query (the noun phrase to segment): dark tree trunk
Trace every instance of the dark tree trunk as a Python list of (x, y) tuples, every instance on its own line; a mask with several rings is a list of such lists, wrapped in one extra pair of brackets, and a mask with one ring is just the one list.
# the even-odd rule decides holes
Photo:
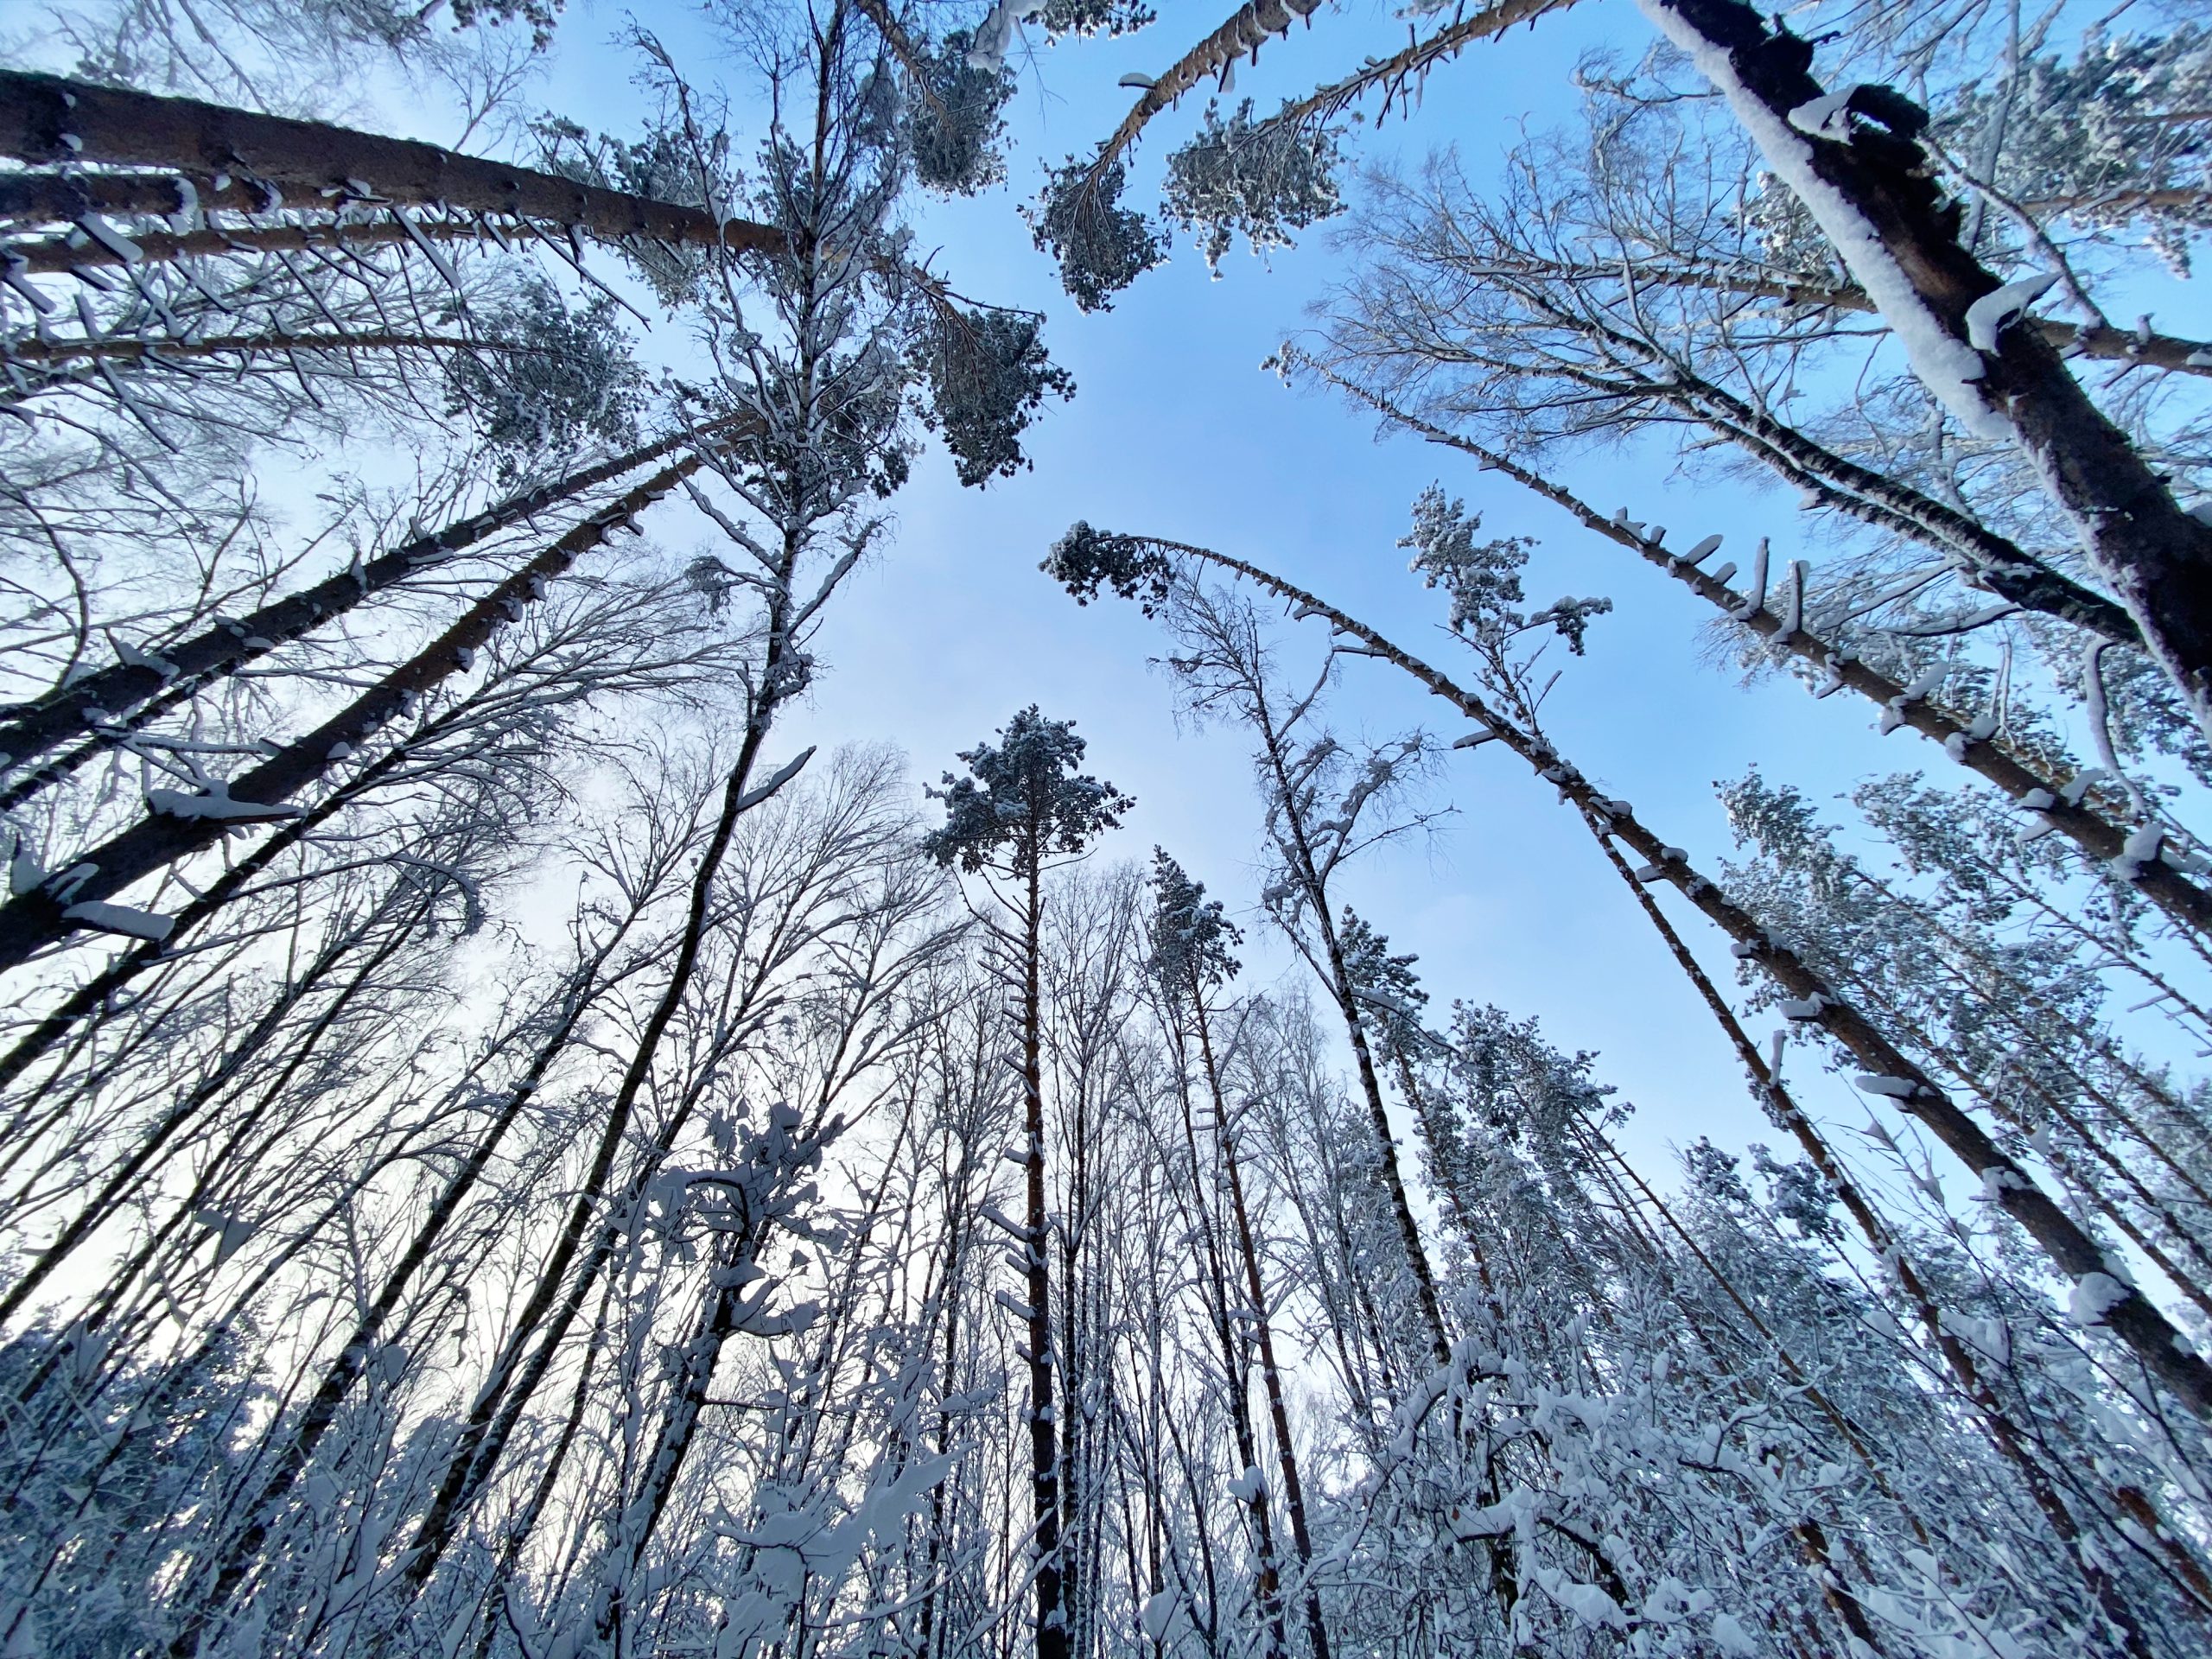
[[(546, 584), (672, 487), (699, 462), (695, 456), (649, 479), (556, 541), (475, 602), (435, 641), (308, 734), (230, 782), (230, 798), (268, 810), (257, 821), (279, 821), (297, 814), (284, 804), (344, 755), (370, 741), (374, 734), (417, 697), (464, 669), (499, 626), (543, 595)], [(38, 950), (97, 921), (76, 907), (108, 899), (140, 879), (214, 843), (250, 818), (186, 816), (156, 811), (69, 864), (60, 876), (0, 906), (0, 970), (21, 964)], [(70, 883), (60, 895), (53, 891), (65, 878)], [(88, 864), (90, 874), (73, 879)]]
[[(9, 709), (0, 723), (0, 754), (11, 770), (23, 768), (75, 738), (83, 740), (54, 762), (26, 773), (0, 790), (0, 810), (9, 810), (208, 685), (489, 537), (696, 441), (702, 442), (745, 418), (735, 417), (698, 430), (675, 435), (522, 493), (258, 608), (241, 619), (219, 623), (192, 637), (94, 672), (32, 703)], [(690, 457), (652, 480), (648, 488), (671, 488), (700, 464)], [(89, 738), (82, 737), (93, 710), (104, 718)]]
[(1257, 1244), (1252, 1224), (1203, 1000), (1194, 998), (1202, 1062), (1215, 1115), (1248, 1295), (1255, 1315), (1255, 1336), (1276, 1446), (1286, 1514), (1305, 1584), (1304, 1611), (1313, 1659), (1330, 1659), (1330, 1643), (1318, 1593), (1311, 1581), (1313, 1558), (1312, 1537), (1273, 1335)]
[[(1435, 426), (1379, 399), (1365, 398), (1379, 412), (1433, 442), (1468, 454), (1486, 469), (1501, 472), (1567, 511), (1591, 530), (1658, 567), (1746, 628), (1831, 677), (1830, 681), (1891, 710), (1898, 722), (1942, 746), (1948, 755), (2018, 803), (2033, 798), (2043, 817), (2099, 863), (2115, 864), (2126, 854), (2129, 831), (2099, 810), (2091, 798), (2067, 799), (2064, 779), (2046, 774), (1998, 738), (1980, 738), (1929, 698), (1908, 696), (1906, 689), (1803, 628), (1786, 626), (1783, 619), (1643, 533), (1638, 526), (1605, 517), (1573, 493), (1494, 450)], [(2212, 939), (2212, 894), (2175, 868), (2156, 858), (2135, 866), (2136, 886), (2175, 922), (2199, 935)]]
[(2095, 1274), (2100, 1323), (2125, 1344), (2145, 1370), (2199, 1416), (2212, 1421), (2212, 1367), (2164, 1313), (2112, 1269), (2094, 1240), (1942, 1090), (1808, 965), (1636, 818), (1625, 803), (1607, 798), (1546, 744), (1525, 735), (1465, 688), (1316, 596), (1239, 559), (1186, 544), (1158, 544), (1237, 572), (1271, 592), (1304, 606), (1487, 728), (1581, 811), (1605, 821), (1607, 833), (1633, 849), (1656, 878), (1668, 880), (1762, 966), (1799, 1008), (1871, 1072), (1894, 1085), (1897, 1108), (1927, 1128), (1984, 1184), (1998, 1205), (2018, 1223), (2062, 1275), (2076, 1285)]
[(1057, 1357), (1052, 1337), (1047, 1243), (1050, 1235), (1044, 1159), (1040, 980), (1042, 825), (1033, 821), (1021, 855), (1024, 902), (1020, 1013), (1026, 1162), (1026, 1250), (1032, 1472), (1037, 1659), (1069, 1659), (1071, 1648), (1067, 1625), (1061, 1530), (1061, 1497), (1053, 1375)]

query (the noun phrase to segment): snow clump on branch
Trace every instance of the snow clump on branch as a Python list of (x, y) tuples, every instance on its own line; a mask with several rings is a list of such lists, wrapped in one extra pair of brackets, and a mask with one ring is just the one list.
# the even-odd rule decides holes
[(1079, 605), (1086, 605), (1107, 586), (1119, 597), (1138, 601), (1147, 615), (1152, 615), (1167, 598), (1174, 571), (1160, 544), (1141, 537), (1094, 529), (1084, 521), (1077, 521), (1052, 547), (1039, 568), (1065, 587)]
[(1211, 270), (1216, 271), (1238, 232), (1244, 235), (1255, 253), (1294, 245), (1292, 233), (1339, 213), (1344, 205), (1333, 175), (1339, 158), (1336, 136), (1328, 128), (1276, 121), (1253, 123), (1248, 99), (1224, 122), (1216, 102), (1208, 102), (1202, 131), (1169, 158), (1163, 209), (1169, 219), (1193, 233)]

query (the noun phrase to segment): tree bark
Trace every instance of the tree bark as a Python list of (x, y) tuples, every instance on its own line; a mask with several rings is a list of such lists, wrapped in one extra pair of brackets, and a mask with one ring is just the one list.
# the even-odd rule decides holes
[[(2097, 810), (2087, 797), (2069, 800), (2066, 782), (2012, 749), (1999, 734), (1979, 737), (1928, 698), (1908, 696), (1906, 689), (1799, 626), (1786, 629), (1781, 618), (1663, 547), (1637, 525), (1603, 516), (1572, 493), (1493, 450), (1345, 386), (1387, 417), (1433, 442), (1469, 454), (1485, 469), (1501, 472), (1567, 511), (1590, 529), (1658, 567), (1741, 625), (1823, 672), (1830, 683), (1849, 689), (1891, 712), (1896, 721), (1941, 745), (1951, 757), (2018, 803), (2035, 798), (2031, 809), (2098, 862), (2116, 866), (2127, 852), (2130, 832)], [(2212, 939), (2212, 894), (2160, 858), (2126, 861), (2137, 887), (2177, 925)]]
[(1214, 1112), (1249, 1298), (1255, 1314), (1255, 1333), (1283, 1486), (1285, 1510), (1304, 1582), (1304, 1611), (1312, 1659), (1330, 1659), (1330, 1643), (1317, 1589), (1312, 1582), (1313, 1541), (1274, 1339), (1255, 1239), (1203, 1001), (1195, 997), (1200, 1053)]
[[(32, 167), (96, 163), (169, 169), (219, 200), (223, 181), (255, 189), (258, 211), (275, 212), (288, 190), (306, 207), (321, 209), (349, 200), (445, 207), (561, 224), (605, 240), (641, 237), (666, 243), (753, 251), (780, 251), (787, 240), (776, 227), (736, 219), (720, 221), (701, 208), (660, 201), (410, 141), (54, 76), (0, 71), (0, 154)], [(181, 200), (156, 211), (175, 212)]]
[(1810, 71), (1814, 48), (1783, 28), (1770, 31), (1758, 11), (1741, 0), (1639, 0), (1648, 16), (1716, 85), (1776, 169), (1789, 181), (1860, 284), (1883, 308), (1931, 391), (1967, 418), (1979, 410), (1993, 430), (2009, 429), (2037, 471), (2046, 492), (2072, 519), (2090, 560), (2139, 626), (2149, 652), (2181, 690), (2201, 729), (2212, 737), (2212, 529), (2182, 509), (2168, 486), (2081, 389), (2045, 337), (2033, 327), (2005, 327), (1990, 351), (1968, 343), (1967, 311), (2001, 285), (1958, 241), (1958, 208), (1944, 200), (1918, 136), (1927, 117), (1888, 88), (1855, 88), (1849, 107), (1832, 111), (1824, 130), (1847, 137), (1800, 132), (1789, 118), (1825, 96)]
[[(230, 799), (266, 809), (259, 822), (297, 816), (285, 803), (343, 757), (416, 699), (464, 668), (499, 627), (543, 595), (547, 583), (669, 491), (701, 462), (694, 455), (652, 477), (554, 543), (472, 605), (444, 633), (321, 725), (230, 783)], [(71, 912), (92, 901), (105, 901), (148, 874), (219, 842), (227, 831), (253, 819), (154, 813), (73, 862), (55, 877), (0, 906), (0, 969), (20, 965), (41, 948), (94, 921)]]
[(1851, 1006), (1826, 981), (1636, 818), (1624, 802), (1607, 798), (1546, 744), (1522, 733), (1468, 690), (1318, 597), (1240, 559), (1185, 543), (1159, 540), (1154, 545), (1235, 571), (1278, 595), (1309, 609), (1488, 728), (1579, 809), (1605, 819), (1611, 833), (1645, 859), (1656, 879), (1668, 880), (1764, 968), (1801, 1010), (1871, 1072), (1904, 1092), (1891, 1096), (1898, 1109), (1929, 1128), (1980, 1180), (1996, 1205), (2019, 1224), (2058, 1272), (2100, 1308), (2094, 1320), (2124, 1342), (2145, 1369), (2195, 1414), (2212, 1421), (2212, 1368), (2175, 1325), (2109, 1262), (2095, 1243), (1956, 1103)]
[(1068, 1659), (1072, 1649), (1067, 1627), (1061, 1536), (1061, 1486), (1058, 1460), (1053, 1375), (1057, 1356), (1052, 1344), (1047, 1243), (1050, 1234), (1044, 1161), (1040, 986), (1042, 823), (1033, 810), (1020, 858), (1024, 897), (1020, 1014), (1026, 1164), (1025, 1245), (1030, 1402), (1026, 1414), (1030, 1427), (1036, 1620), (1035, 1645), (1038, 1659)]

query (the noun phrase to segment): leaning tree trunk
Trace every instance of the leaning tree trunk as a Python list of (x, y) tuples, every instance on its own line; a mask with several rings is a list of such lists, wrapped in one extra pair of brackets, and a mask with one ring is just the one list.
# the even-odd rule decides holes
[[(208, 685), (501, 531), (514, 526), (690, 442), (702, 442), (751, 419), (741, 416), (674, 435), (530, 490), (261, 607), (240, 619), (222, 620), (190, 638), (157, 649), (134, 650), (122, 661), (84, 677), (32, 702), (10, 709), (0, 721), (0, 764), (12, 769), (33, 768), (0, 791), (0, 811), (11, 809)], [(649, 488), (671, 489), (701, 463), (690, 456), (652, 480)], [(32, 764), (74, 739), (74, 747), (47, 766)]]
[(2199, 1416), (2212, 1421), (2212, 1368), (2179, 1329), (2107, 1260), (2094, 1239), (1929, 1076), (1836, 993), (1837, 989), (1688, 863), (1681, 849), (1666, 844), (1637, 820), (1625, 802), (1607, 798), (1547, 744), (1522, 732), (1447, 677), (1317, 597), (1246, 562), (1189, 544), (1155, 540), (1153, 546), (1228, 569), (1324, 619), (1492, 733), (1578, 808), (1606, 822), (1609, 832), (1647, 861), (1640, 879), (1669, 880), (1764, 969), (1789, 999), (1789, 1016), (1822, 1029), (1872, 1074), (1866, 1081), (1945, 1144), (2043, 1250), (2094, 1319), (2120, 1338), (2147, 1371)]
[[(2035, 1453), (2031, 1438), (2013, 1418), (1959, 1336), (1943, 1322), (1929, 1285), (1899, 1238), (1835, 1154), (1820, 1128), (1807, 1116), (1752, 1041), (1728, 1003), (1614, 845), (1602, 818), (1584, 814), (1593, 837), (1715, 1019), (1745, 1070), (1756, 1097), (1770, 1120), (1789, 1130), (1892, 1278), (1962, 1394), (1972, 1403), (1992, 1444), (2015, 1471), (2067, 1552), (2087, 1591), (2124, 1636), (2130, 1653), (2145, 1651), (2140, 1624), (2120, 1586), (2094, 1551), (2083, 1546), (2079, 1522)], [(2202, 1612), (2212, 1612), (2212, 1581), (2173, 1532), (2154, 1525), (2145, 1529), (2162, 1541), (2167, 1570)], [(1647, 1197), (1694, 1249), (1697, 1249), (1662, 1202), (1646, 1188)], [(1614, 1158), (1641, 1188), (1644, 1184), (1615, 1152)]]
[(146, 818), (68, 864), (61, 872), (0, 906), (0, 970), (19, 965), (37, 950), (86, 926), (156, 940), (166, 938), (174, 923), (107, 903), (137, 880), (213, 844), (241, 823), (280, 821), (299, 814), (285, 802), (363, 744), (416, 699), (472, 664), (475, 652), (580, 557), (664, 495), (700, 463), (695, 455), (648, 479), (602, 512), (587, 518), (477, 601), (437, 639), (315, 729), (225, 785), (219, 796), (188, 798), (171, 791)]
[[(44, 1281), (111, 1216), (169, 1146), (266, 1049), (302, 1002), (318, 988), (333, 968), (365, 938), (372, 918), (330, 940), (301, 974), (288, 981), (266, 1009), (196, 1086), (182, 1093), (85, 1199), (78, 1211), (22, 1268), (0, 1300), (0, 1325), (22, 1310)], [(387, 957), (399, 938), (398, 933), (370, 959), (372, 969)], [(359, 973), (334, 1005), (340, 1009), (362, 982)], [(35, 1376), (22, 1396), (28, 1398), (44, 1380)], [(118, 1280), (111, 1274), (107, 1282), (111, 1289)]]
[(1388, 1196), (1414, 1283), (1416, 1300), (1435, 1364), (1449, 1364), (1451, 1348), (1433, 1273), (1405, 1185), (1370, 1046), (1329, 906), (1329, 894), (1306, 836), (1304, 821), (1282, 758), (1281, 739), (1262, 707), (1262, 735), (1282, 812), (1295, 874), (1312, 906), (1325, 963), (1329, 991), (1344, 1021)]
[[(79, 232), (0, 245), (0, 260), (22, 275), (57, 275), (87, 268), (157, 264), (188, 258), (323, 251), (340, 255), (373, 247), (461, 241), (475, 245), (496, 227), (493, 221), (457, 215), (448, 219), (410, 218), (395, 207), (389, 219), (336, 219), (315, 222), (257, 225), (181, 232), (137, 230), (114, 245), (83, 240)], [(510, 225), (508, 233), (521, 234), (517, 225)]]
[(1816, 696), (1847, 688), (1884, 708), (1884, 730), (1904, 725), (1942, 746), (1948, 755), (2075, 842), (2092, 860), (2125, 868), (2138, 888), (2180, 926), (2212, 939), (2212, 895), (2101, 810), (2088, 798), (1990, 731), (1960, 721), (1929, 700), (1932, 694), (1894, 682), (1805, 627), (1802, 575), (1793, 574), (1787, 616), (1769, 609), (1764, 584), (1747, 596), (1700, 565), (1719, 544), (1716, 537), (1678, 554), (1662, 545), (1663, 536), (1620, 515), (1609, 518), (1562, 486), (1495, 451), (1338, 381), (1334, 382), (1390, 419), (1435, 442), (1469, 454), (1484, 469), (1501, 472), (1569, 512), (1585, 525), (1659, 568), (1736, 622), (1823, 673)]
[(510, 1090), (465, 1161), (450, 1176), (409, 1244), (310, 1397), (266, 1477), (244, 1527), (224, 1545), (223, 1559), (251, 1560), (258, 1554), (282, 1504), (364, 1372), (389, 1321), (447, 1227), (458, 1215), (506, 1134), (532, 1100), (554, 1062), (566, 1051), (569, 1036), (591, 1004), (591, 982), (623, 935), (619, 930), (582, 965), (553, 1031), (542, 1041), (526, 1072)]
[(108, 999), (140, 973), (173, 957), (181, 939), (232, 901), (284, 853), (399, 770), (409, 755), (406, 745), (395, 745), (344, 785), (263, 842), (252, 852), (232, 865), (172, 918), (173, 925), (160, 941), (144, 941), (113, 960), (107, 968), (80, 985), (0, 1058), (0, 1088), (7, 1087), (53, 1048), (80, 1020), (106, 1005)]
[[(1635, 335), (1605, 329), (1554, 309), (1549, 315), (1560, 326), (1590, 333), (1615, 352), (1643, 357), (1646, 372), (1601, 375), (1560, 371), (1572, 383), (1608, 397), (1629, 396), (1664, 404), (1737, 447), (1821, 505), (1933, 550), (1981, 588), (2024, 609), (2046, 614), (2115, 644), (2141, 646), (2142, 632), (2126, 607), (2079, 582), (1961, 510), (1842, 454), (1708, 380)], [(1355, 397), (1403, 419), (1386, 401), (1294, 352), (1292, 359), (1307, 364)]]
[[(190, 186), (192, 205), (231, 204), (231, 192), (245, 192), (256, 211), (276, 212), (289, 190), (302, 207), (325, 210), (350, 201), (393, 206), (435, 204), (478, 214), (499, 214), (555, 224), (607, 240), (642, 237), (664, 243), (773, 252), (787, 245), (781, 230), (743, 220), (721, 221), (699, 207), (660, 201), (410, 141), (49, 75), (0, 71), (0, 155), (32, 167), (100, 163), (168, 169)], [(111, 232), (92, 235), (86, 264), (130, 258), (108, 245)], [(187, 205), (172, 180), (167, 202), (151, 211), (173, 213)], [(69, 207), (68, 184), (56, 183), (56, 206)]]
[[(574, 1296), (555, 1307), (626, 1137), (629, 1123), (664, 1033), (689, 988), (709, 922), (712, 888), (741, 816), (779, 789), (813, 753), (809, 749), (755, 791), (747, 787), (778, 702), (771, 694), (754, 710), (723, 791), (721, 811), (693, 878), (688, 914), (666, 984), (645, 1021), (608, 1112), (592, 1159), (550, 1260), (507, 1338), (504, 1364), (480, 1391), (410, 1543), (404, 1583), (408, 1594), (420, 1592), (449, 1541), (467, 1502), (481, 1486), (512, 1424), (544, 1371), (611, 1246), (610, 1222), (604, 1219)], [(251, 1570), (256, 1555), (232, 1538), (194, 1576), (207, 1590), (194, 1595), (168, 1649), (170, 1659), (190, 1659), (210, 1621), (219, 1617)], [(771, 634), (762, 683), (773, 686), (784, 661), (785, 634), (780, 616)], [(513, 1375), (513, 1362), (543, 1325), (537, 1354), (518, 1378)]]
[[(1765, 299), (1789, 310), (1831, 308), (1859, 315), (1879, 315), (1874, 302), (1859, 288), (1822, 281), (1793, 281), (1762, 276), (1718, 263), (1702, 264), (1686, 258), (1669, 264), (1639, 264), (1628, 268), (1529, 257), (1524, 274), (1566, 282), (1621, 283), (1630, 289), (1667, 288), (1711, 292), (1733, 299)], [(2212, 377), (2212, 346), (2206, 341), (2103, 324), (2081, 325), (2060, 320), (2039, 318), (2030, 322), (2061, 354), (2120, 362), (2172, 372)]]
[(1638, 0), (1646, 14), (1720, 92), (1767, 159), (1810, 213), (1857, 281), (1897, 332), (1919, 378), (1974, 430), (2017, 440), (2052, 499), (2070, 516), (2092, 563), (2137, 622), (2150, 652), (2180, 688), (2201, 729), (2212, 736), (2212, 529), (2182, 509), (2169, 486), (2088, 397), (2044, 334), (1974, 309), (2003, 285), (1958, 240), (1958, 208), (1943, 200), (1932, 162), (1919, 142), (1928, 116), (1890, 88), (1860, 86), (1829, 98), (1810, 72), (1814, 47), (1783, 28), (1775, 29), (1745, 0)]

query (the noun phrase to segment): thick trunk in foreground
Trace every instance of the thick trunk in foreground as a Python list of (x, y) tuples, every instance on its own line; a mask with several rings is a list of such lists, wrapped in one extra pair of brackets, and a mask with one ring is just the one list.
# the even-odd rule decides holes
[(2082, 390), (2045, 336), (2033, 327), (2000, 327), (1991, 349), (1970, 342), (1969, 311), (2003, 285), (1958, 241), (1959, 208), (1943, 199), (1933, 164), (1918, 141), (1927, 116), (1889, 88), (1858, 87), (1830, 99), (1809, 72), (1814, 47), (1785, 29), (1775, 30), (1744, 0), (1639, 0), (1644, 12), (1719, 89), (1767, 159), (1812, 214), (1862, 288), (1897, 331), (1916, 370), (1932, 393), (1977, 431), (2017, 440), (2053, 500), (2070, 516), (2090, 560), (2139, 626), (2148, 650), (2181, 689), (2201, 729), (2212, 735), (2212, 529), (2183, 510), (2168, 486)]

